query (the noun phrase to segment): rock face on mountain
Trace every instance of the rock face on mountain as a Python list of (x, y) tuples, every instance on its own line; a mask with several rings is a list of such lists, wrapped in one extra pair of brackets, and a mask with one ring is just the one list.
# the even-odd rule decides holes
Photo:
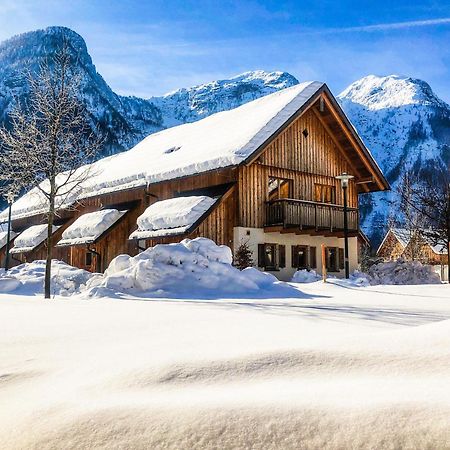
[(345, 111), (356, 128), (385, 174), (392, 187), (392, 192), (373, 194), (369, 196), (362, 196), (362, 225), (375, 243), (379, 240), (389, 216), (392, 202), (397, 197), (396, 188), (404, 172), (409, 169), (423, 174), (449, 170), (450, 156), (450, 106), (438, 98), (426, 82), (416, 79), (394, 75), (383, 77), (371, 75), (354, 82), (338, 96)]
[(262, 96), (298, 83), (294, 77), (286, 73), (257, 71), (249, 72), (227, 80), (216, 81), (187, 89), (180, 89), (164, 96), (145, 99), (117, 95), (97, 72), (82, 37), (70, 29), (62, 27), (50, 27), (44, 30), (35, 31), (16, 36), (0, 44), (0, 121), (4, 123), (7, 119), (7, 115), (15, 100), (26, 101), (28, 95), (26, 79), (27, 71), (36, 72), (43, 61), (51, 61), (51, 57), (60, 47), (64, 38), (69, 42), (74, 67), (81, 75), (80, 96), (90, 116), (93, 129), (97, 127), (106, 138), (103, 152), (100, 156), (104, 156), (128, 149), (149, 134), (171, 126), (194, 121), (216, 112), (233, 108)]

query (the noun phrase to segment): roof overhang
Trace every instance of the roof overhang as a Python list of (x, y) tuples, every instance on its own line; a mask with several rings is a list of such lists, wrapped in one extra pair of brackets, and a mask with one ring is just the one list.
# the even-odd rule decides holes
[[(147, 230), (136, 230), (130, 235), (129, 240), (135, 240), (133, 241), (152, 239), (157, 239), (175, 237), (187, 236), (196, 230), (205, 219), (233, 192), (233, 185), (229, 185), (224, 193), (215, 197), (213, 203), (191, 223), (176, 227)], [(174, 197), (174, 199), (180, 199), (184, 197)], [(155, 202), (152, 206), (160, 202)], [(164, 202), (165, 200), (159, 201)]]
[[(20, 246), (20, 240), (16, 239), (14, 245), (10, 250), (10, 254), (15, 254), (28, 253), (37, 249), (44, 244), (47, 238), (46, 228), (47, 224), (42, 225), (43, 229), (43, 234), (36, 235), (36, 239), (32, 243), (32, 245)], [(40, 227), (41, 225), (33, 225), (25, 230), (20, 234), (20, 238), (27, 237), (27, 232), (35, 227)], [(61, 227), (54, 224), (52, 234), (53, 234)]]
[[(102, 230), (98, 233), (93, 235), (87, 235), (82, 237), (71, 239), (61, 239), (56, 245), (56, 247), (82, 246), (95, 244), (101, 240), (109, 234), (123, 219), (128, 212), (128, 210), (117, 211), (120, 213), (117, 217), (107, 228)], [(77, 220), (88, 214), (92, 213), (87, 213), (82, 215), (70, 225), (72, 226), (76, 224)], [(71, 227), (69, 225), (68, 229)]]

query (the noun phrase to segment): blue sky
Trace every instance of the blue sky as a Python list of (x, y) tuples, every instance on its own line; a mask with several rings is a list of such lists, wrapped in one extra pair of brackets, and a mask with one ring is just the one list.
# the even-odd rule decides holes
[(172, 90), (238, 74), (244, 71), (258, 69), (288, 71), (301, 80), (315, 79), (327, 82), (336, 94), (356, 79), (369, 74), (384, 75), (394, 73), (425, 79), (440, 97), (450, 103), (450, 1), (398, 1), (394, 2), (352, 1), (220, 1), (70, 0), (0, 0), (0, 41), (16, 34), (51, 25), (63, 25), (71, 28), (83, 36), (99, 72), (117, 93), (144, 96), (159, 95)]

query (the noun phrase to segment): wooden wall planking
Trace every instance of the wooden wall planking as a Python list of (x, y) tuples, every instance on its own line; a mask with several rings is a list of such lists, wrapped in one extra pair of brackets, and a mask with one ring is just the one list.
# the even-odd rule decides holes
[[(292, 198), (314, 201), (314, 187), (315, 183), (336, 186), (336, 204), (343, 204), (342, 190), (339, 181), (334, 178), (342, 172), (351, 173), (351, 168), (313, 111), (308, 110), (269, 144), (267, 148), (253, 164), (240, 167), (238, 178), (239, 208), (238, 225), (248, 227), (262, 227), (264, 223), (264, 205), (268, 198), (268, 189), (267, 185), (269, 176), (292, 179)], [(358, 196), (355, 184), (351, 182), (348, 190), (349, 207), (358, 207)], [(303, 134), (303, 129), (308, 131), (307, 138)]]

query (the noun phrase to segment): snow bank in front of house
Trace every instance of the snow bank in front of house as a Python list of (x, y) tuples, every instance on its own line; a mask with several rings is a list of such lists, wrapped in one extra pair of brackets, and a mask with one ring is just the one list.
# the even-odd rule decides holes
[(206, 196), (189, 196), (187, 197), (177, 197), (170, 199), (158, 201), (148, 207), (144, 212), (137, 220), (138, 229), (130, 235), (130, 239), (142, 239), (154, 237), (163, 232), (165, 235), (170, 234), (181, 234), (191, 227), (201, 216), (213, 206), (217, 199)]
[(397, 261), (393, 261), (381, 263), (372, 266), (368, 271), (369, 279), (371, 285), (385, 284), (390, 285), (406, 285), (429, 284), (440, 284), (441, 282), (439, 275), (433, 271), (432, 267), (422, 264), (418, 261), (406, 261), (400, 257)]
[[(42, 224), (36, 225), (30, 227), (24, 231), (18, 236), (14, 242), (14, 246), (11, 250), (11, 253), (27, 252), (32, 250), (43, 242), (47, 237), (47, 224)], [(53, 234), (59, 227), (57, 226), (53, 226)]]
[(58, 245), (71, 245), (83, 243), (88, 243), (92, 242), (99, 237), (102, 233), (110, 228), (124, 213), (119, 211), (116, 209), (106, 209), (81, 215), (78, 219), (63, 232), (62, 238), (58, 243)]
[[(26, 263), (12, 268), (6, 272), (4, 271), (0, 272), (0, 293), (13, 292), (17, 294), (32, 295), (43, 294), (46, 262), (43, 260), (38, 260), (31, 263)], [(61, 261), (52, 260), (52, 274), (51, 291), (52, 295), (71, 295), (79, 291), (93, 275), (93, 274), (84, 270), (73, 267)]]
[(192, 240), (186, 239), (179, 243), (171, 244), (160, 244), (148, 249), (136, 256), (120, 255), (113, 260), (103, 276), (92, 278), (87, 286), (89, 296), (107, 296), (113, 293), (122, 293), (136, 295), (147, 295), (178, 298), (235, 296), (239, 294), (252, 296), (259, 292), (269, 290), (281, 284), (275, 277), (252, 268), (248, 268), (241, 271), (232, 266), (232, 254), (230, 248), (226, 246), (219, 246), (209, 239), (200, 237)]
[(300, 283), (309, 283), (317, 281), (321, 279), (322, 277), (313, 270), (302, 269), (295, 272), (293, 276), (291, 281), (293, 282)]

